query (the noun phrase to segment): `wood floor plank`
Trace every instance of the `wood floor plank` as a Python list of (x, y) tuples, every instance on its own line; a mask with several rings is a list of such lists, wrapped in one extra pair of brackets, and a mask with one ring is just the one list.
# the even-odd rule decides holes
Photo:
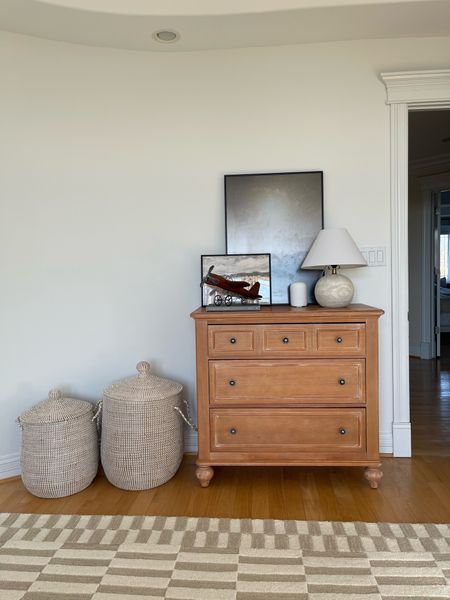
[(450, 349), (444, 345), (442, 349), (443, 355), (439, 360), (422, 360), (415, 358), (410, 359), (410, 388), (413, 455), (444, 456), (450, 457)]
[(52, 500), (36, 498), (27, 492), (19, 478), (0, 485), (0, 512), (13, 512), (87, 514), (178, 515), (210, 517), (380, 521), (405, 522), (450, 522), (450, 470), (448, 457), (417, 456), (411, 459), (385, 458), (383, 462), (384, 477), (378, 490), (371, 490), (364, 478), (362, 469), (332, 468), (282, 467), (278, 468), (224, 467), (218, 470), (209, 488), (201, 489), (195, 477), (194, 457), (186, 456), (176, 476), (168, 483), (152, 490), (129, 492), (113, 487), (101, 473), (89, 488), (69, 498)]

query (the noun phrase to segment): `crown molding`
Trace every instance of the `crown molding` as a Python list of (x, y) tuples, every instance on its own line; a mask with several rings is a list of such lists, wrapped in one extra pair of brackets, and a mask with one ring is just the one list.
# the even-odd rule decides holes
[(418, 71), (410, 71), (381, 73), (380, 76), (387, 90), (387, 104), (408, 104), (410, 108), (414, 108), (415, 104), (418, 104), (417, 108), (425, 108), (419, 104), (427, 103), (427, 108), (434, 107), (440, 107), (445, 108), (450, 106), (449, 100), (450, 94), (450, 69), (444, 69), (440, 70)]
[(436, 167), (448, 167), (450, 164), (450, 153), (442, 154), (418, 159), (410, 160), (409, 165), (410, 169), (418, 169)]
[(446, 172), (432, 175), (428, 175), (420, 177), (418, 179), (420, 186), (423, 192), (429, 194), (434, 191), (434, 192), (441, 191), (448, 188), (450, 185), (450, 169)]

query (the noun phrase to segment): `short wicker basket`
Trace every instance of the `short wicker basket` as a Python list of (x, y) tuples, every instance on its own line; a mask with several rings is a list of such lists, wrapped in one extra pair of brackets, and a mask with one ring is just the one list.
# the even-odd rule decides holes
[(86, 488), (92, 481), (97, 473), (99, 460), (97, 430), (93, 418), (93, 404), (77, 399), (65, 398), (59, 390), (51, 390), (48, 400), (41, 402), (22, 414), (17, 420), (22, 429), (22, 442), (21, 457), (22, 479), (27, 490), (36, 496), (46, 498), (57, 498), (74, 494)]
[(183, 454), (183, 425), (177, 410), (180, 410), (182, 386), (178, 383), (151, 374), (149, 362), (140, 362), (137, 366), (138, 374), (113, 384), (104, 391), (102, 413), (101, 459), (105, 475), (112, 484), (125, 490), (139, 490), (152, 488), (161, 485), (170, 479), (178, 470)]

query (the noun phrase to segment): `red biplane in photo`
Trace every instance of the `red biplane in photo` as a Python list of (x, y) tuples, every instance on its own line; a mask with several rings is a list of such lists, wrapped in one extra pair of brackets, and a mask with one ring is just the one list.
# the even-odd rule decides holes
[[(232, 303), (233, 297), (239, 298), (244, 305), (249, 300), (258, 300), (263, 297), (259, 294), (260, 283), (256, 282), (250, 287), (251, 283), (244, 281), (234, 281), (215, 273), (213, 273), (214, 265), (212, 265), (203, 279), (201, 285), (207, 285), (213, 288), (211, 295), (216, 293), (214, 300), (214, 305), (219, 306), (223, 303), (229, 307)], [(229, 292), (223, 297), (214, 290)]]

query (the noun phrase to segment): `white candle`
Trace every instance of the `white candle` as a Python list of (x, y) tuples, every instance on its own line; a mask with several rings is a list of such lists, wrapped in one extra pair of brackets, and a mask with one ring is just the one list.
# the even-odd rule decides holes
[(306, 283), (302, 282), (296, 282), (290, 285), (290, 302), (291, 306), (298, 307), (302, 307), (307, 305), (307, 288)]

